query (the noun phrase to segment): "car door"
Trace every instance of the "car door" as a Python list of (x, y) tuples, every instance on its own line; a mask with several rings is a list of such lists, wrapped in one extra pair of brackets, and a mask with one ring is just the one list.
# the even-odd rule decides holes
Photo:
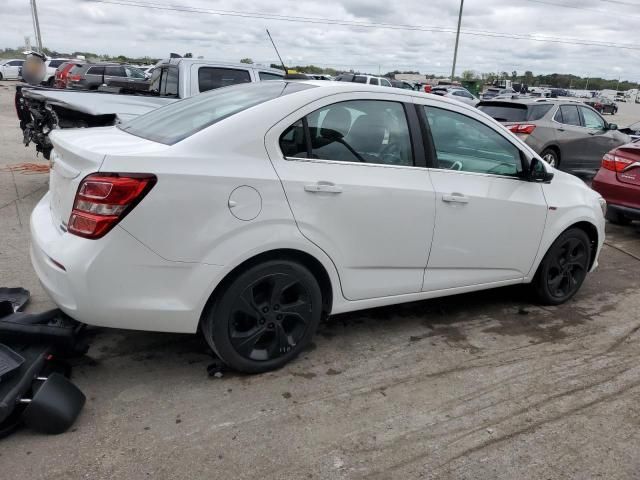
[(18, 60), (16, 60), (8, 62), (7, 67), (7, 73), (6, 78), (11, 79), (17, 79), (19, 78), (20, 70), (21, 67), (23, 62)]
[(90, 67), (85, 75), (86, 88), (96, 88), (103, 83), (103, 78), (105, 75), (105, 66), (96, 66), (94, 67)]
[(105, 66), (105, 73), (104, 80), (107, 85), (112, 81), (116, 81), (120, 85), (127, 81), (125, 70), (122, 66)]
[(412, 105), (404, 103), (408, 97), (394, 94), (354, 92), (334, 95), (307, 105), (272, 128), (265, 138), (268, 152), (286, 193), (294, 217), (303, 236), (326, 252), (336, 266), (345, 298), (355, 300), (420, 292), (424, 269), (427, 263), (434, 225), (435, 197), (427, 169), (416, 165), (416, 159), (424, 159), (422, 144), (411, 140), (419, 137), (418, 119)]
[(595, 169), (599, 168), (603, 155), (613, 148), (619, 145), (615, 136), (614, 131), (609, 130), (607, 122), (595, 111), (584, 106), (579, 107), (583, 125), (588, 136), (585, 138), (582, 155), (584, 160), (584, 166)]
[(585, 166), (584, 153), (584, 144), (587, 134), (582, 124), (581, 117), (576, 104), (568, 104), (566, 105), (560, 105), (553, 118), (553, 121), (556, 127), (556, 137), (558, 145), (560, 149), (560, 168), (564, 170), (569, 169), (580, 168)]
[(423, 291), (432, 291), (486, 284), (514, 283), (529, 274), (538, 251), (546, 220), (547, 208), (541, 185), (522, 180), (523, 165), (517, 140), (473, 111), (463, 106), (444, 105), (423, 99), (415, 99), (425, 120), (426, 138), (435, 161), (430, 173), (436, 196), (436, 221), (431, 251), (424, 278)]

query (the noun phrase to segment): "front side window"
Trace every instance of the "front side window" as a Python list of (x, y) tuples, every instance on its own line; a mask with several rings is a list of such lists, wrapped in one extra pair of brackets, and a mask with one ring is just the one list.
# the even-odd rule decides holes
[[(284, 156), (352, 162), (413, 166), (413, 156), (408, 125), (403, 105), (397, 101), (359, 100), (341, 102), (324, 107), (308, 115), (302, 120), (289, 127), (281, 137), (280, 143)], [(305, 122), (307, 124), (308, 137), (302, 127)]]
[(113, 76), (124, 77), (125, 73), (123, 68), (119, 66), (107, 66), (109, 67), (105, 67), (105, 75), (109, 76)]
[(562, 119), (561, 123), (569, 125), (577, 126), (581, 126), (580, 117), (578, 111), (578, 107), (574, 105), (564, 105), (560, 107), (559, 111)]
[(392, 86), (390, 82), (389, 81), (385, 79), (381, 79), (380, 82), (381, 85), (384, 86), (390, 87)]
[(129, 67), (125, 67), (125, 70), (126, 76), (130, 78), (143, 79), (145, 78), (144, 72), (136, 68)]
[(484, 124), (470, 117), (448, 110), (431, 107), (424, 107), (436, 152), (439, 168), (479, 173), (514, 176), (518, 176), (522, 169), (519, 149), (497, 132)]
[(206, 91), (232, 85), (251, 82), (250, 73), (246, 70), (206, 67), (201, 67), (198, 71), (198, 83), (200, 92)]
[(584, 126), (587, 128), (601, 130), (605, 130), (605, 123), (603, 119), (596, 113), (592, 110), (588, 108), (584, 107), (580, 107), (584, 121)]

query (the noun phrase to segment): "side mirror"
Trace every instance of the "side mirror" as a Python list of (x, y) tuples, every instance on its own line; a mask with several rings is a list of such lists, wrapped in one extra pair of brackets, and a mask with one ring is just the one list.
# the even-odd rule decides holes
[(618, 126), (617, 124), (609, 123), (608, 126), (608, 130), (618, 130)]
[(527, 180), (531, 182), (546, 183), (550, 183), (554, 176), (553, 173), (548, 171), (545, 166), (543, 162), (538, 159), (539, 158), (533, 157), (530, 162), (529, 167), (527, 174)]

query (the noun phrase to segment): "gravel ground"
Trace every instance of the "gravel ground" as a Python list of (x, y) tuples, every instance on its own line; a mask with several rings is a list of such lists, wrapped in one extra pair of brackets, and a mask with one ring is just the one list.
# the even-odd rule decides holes
[[(591, 274), (574, 300), (557, 308), (531, 306), (521, 288), (507, 288), (336, 316), (322, 326), (313, 345), (302, 357), (279, 371), (258, 376), (226, 374), (221, 378), (208, 378), (205, 367), (212, 361), (202, 341), (195, 336), (92, 329), (93, 343), (87, 356), (75, 361), (74, 380), (88, 396), (87, 404), (72, 432), (50, 437), (23, 430), (0, 442), (0, 477), (6, 479), (196, 479), (407, 478), (468, 479), (640, 479), (640, 331), (640, 229), (636, 226), (610, 229), (597, 272)], [(36, 281), (28, 257), (28, 214), (47, 188), (47, 176), (0, 172), (0, 278), (5, 286), (24, 286), (32, 291), (31, 311), (38, 311), (53, 306)], [(12, 103), (13, 83), (0, 81), (0, 167), (19, 162), (44, 161), (22, 146)], [(640, 105), (622, 104), (616, 120), (621, 125), (640, 118)]]

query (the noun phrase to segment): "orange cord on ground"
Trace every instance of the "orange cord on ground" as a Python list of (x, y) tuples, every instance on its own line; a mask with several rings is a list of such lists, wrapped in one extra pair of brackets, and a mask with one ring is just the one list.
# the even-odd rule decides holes
[(0, 171), (8, 171), (21, 173), (28, 174), (49, 173), (50, 169), (50, 165), (48, 163), (44, 164), (36, 163), (19, 163), (0, 168)]

